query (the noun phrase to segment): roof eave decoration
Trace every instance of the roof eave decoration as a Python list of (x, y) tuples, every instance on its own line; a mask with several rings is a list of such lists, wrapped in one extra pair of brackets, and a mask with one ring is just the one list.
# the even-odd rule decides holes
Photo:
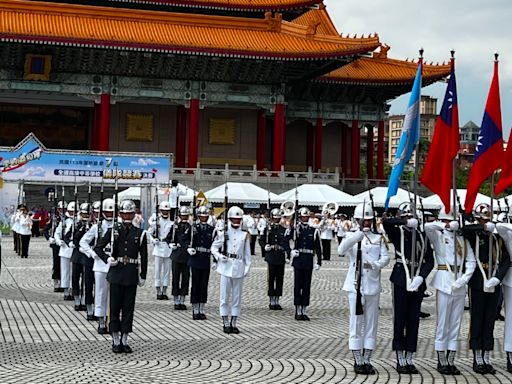
[(0, 4), (0, 41), (10, 43), (42, 44), (107, 49), (129, 50), (175, 54), (185, 54), (255, 59), (280, 60), (317, 60), (334, 59), (372, 51), (380, 45), (378, 35), (358, 38), (347, 38), (317, 34), (311, 34), (307, 27), (284, 21), (279, 13), (273, 15), (268, 11), (263, 19), (251, 19), (238, 17), (176, 13), (78, 5), (34, 2), (23, 0), (3, 0)]

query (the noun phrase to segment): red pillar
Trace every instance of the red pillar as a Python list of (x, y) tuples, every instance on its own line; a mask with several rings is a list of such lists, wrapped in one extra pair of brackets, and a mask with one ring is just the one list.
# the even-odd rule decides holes
[(341, 172), (347, 177), (348, 169), (348, 127), (343, 124), (341, 126), (341, 153), (340, 151), (341, 159)]
[(367, 175), (369, 179), (373, 179), (374, 177), (374, 165), (373, 161), (374, 153), (374, 141), (373, 126), (368, 125), (367, 128)]
[(265, 149), (266, 137), (266, 118), (263, 110), (259, 109), (257, 113), (257, 136), (256, 159), (256, 166), (259, 171), (265, 168), (265, 153), (266, 147)]
[(185, 149), (186, 141), (185, 137), (186, 133), (186, 114), (184, 105), (178, 105), (176, 112), (176, 139), (175, 162), (175, 167), (185, 167)]
[(377, 156), (377, 178), (380, 179), (384, 179), (384, 121), (380, 120), (378, 124), (378, 133)]
[(322, 165), (322, 160), (323, 132), (323, 119), (319, 116), (316, 121), (315, 134), (315, 164), (314, 168), (315, 172), (317, 172), (321, 169)]
[(100, 109), (100, 105), (95, 103), (94, 103), (93, 107), (92, 116), (91, 130), (90, 137), (90, 146), (91, 150), (97, 150), (98, 148), (99, 123)]
[(284, 166), (284, 151), (283, 153), (284, 145), (284, 103), (279, 103), (275, 105), (274, 125), (273, 136), (273, 147), (272, 170), (275, 171), (280, 171), (283, 164)]
[(189, 130), (188, 153), (188, 168), (196, 168), (198, 159), (198, 148), (199, 126), (199, 99), (190, 99), (189, 118)]
[(109, 151), (110, 121), (110, 94), (105, 93), (101, 95), (101, 103), (99, 109), (99, 124), (98, 135), (97, 150), (102, 151)]
[(307, 132), (307, 140), (306, 147), (307, 145), (306, 158), (306, 165), (309, 169), (309, 167), (313, 168), (314, 164), (313, 165), (314, 145), (314, 129), (313, 125), (308, 123)]
[(360, 178), (360, 141), (359, 120), (352, 120), (351, 141), (351, 178)]

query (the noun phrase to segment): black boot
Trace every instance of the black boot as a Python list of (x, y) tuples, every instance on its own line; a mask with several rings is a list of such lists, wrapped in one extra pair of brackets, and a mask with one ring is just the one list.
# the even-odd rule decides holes
[(483, 360), (482, 355), (482, 351), (480, 350), (474, 350), (473, 353), (474, 353), (473, 370), (475, 373), (484, 374), (488, 373)]

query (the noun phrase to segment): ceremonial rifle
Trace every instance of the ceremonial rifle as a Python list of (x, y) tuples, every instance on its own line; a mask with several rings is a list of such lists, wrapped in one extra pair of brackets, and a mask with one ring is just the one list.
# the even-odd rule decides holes
[(87, 231), (90, 227), (92, 222), (92, 215), (93, 211), (92, 206), (92, 195), (91, 182), (89, 182), (88, 191), (88, 204), (89, 214), (87, 222)]
[(158, 186), (155, 180), (155, 239), (156, 237), (159, 241), (160, 240), (159, 223), (159, 207), (158, 190)]
[[(361, 251), (362, 244), (362, 240), (358, 242), (356, 257), (356, 298), (356, 315), (362, 315), (364, 312), (362, 301), (361, 283), (362, 277), (362, 249)], [(365, 199), (363, 202), (363, 217), (360, 224), (360, 230), (362, 231), (361, 227), (364, 221), (365, 203)]]
[(62, 189), (62, 203), (61, 222), (62, 226), (61, 227), (61, 240), (64, 241), (65, 232), (66, 216), (65, 212), (66, 214), (65, 199), (65, 188), (63, 184)]
[[(369, 194), (371, 206), (372, 211), (373, 215), (372, 214), (373, 218), (372, 221), (373, 231), (374, 233), (378, 233), (377, 223), (376, 221), (375, 212), (373, 194), (372, 196), (371, 190), (369, 190)], [(364, 215), (364, 211), (363, 209), (363, 213)]]
[(506, 205), (507, 210), (506, 211), (506, 216), (507, 214), (506, 221), (508, 223), (511, 221), (509, 220), (510, 206), (508, 205), (508, 201), (507, 197), (504, 197), (504, 201)]
[(228, 222), (227, 212), (228, 208), (228, 185), (226, 181), (225, 186), (224, 207), (224, 213), (223, 211), (224, 221), (224, 236), (223, 249), (226, 256), (227, 256), (228, 252), (227, 252)]

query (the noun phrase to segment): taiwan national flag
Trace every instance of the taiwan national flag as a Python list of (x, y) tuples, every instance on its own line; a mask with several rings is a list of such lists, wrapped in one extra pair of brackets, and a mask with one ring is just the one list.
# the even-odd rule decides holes
[(482, 183), (497, 169), (502, 165), (503, 157), (503, 149), (502, 126), (499, 85), (498, 72), (498, 62), (496, 59), (494, 67), (494, 73), (480, 130), (473, 163), (469, 177), (465, 202), (465, 207), (466, 213), (471, 213), (477, 194)]
[(434, 193), (439, 196), (445, 207), (446, 212), (450, 212), (450, 194), (452, 186), (453, 168), (453, 161), (456, 157), (458, 153), (460, 145), (460, 139), (456, 85), (456, 81), (454, 69), (454, 63), (452, 60), (450, 79), (446, 91), (441, 111), (436, 124), (433, 137), (421, 178), (421, 182)]

